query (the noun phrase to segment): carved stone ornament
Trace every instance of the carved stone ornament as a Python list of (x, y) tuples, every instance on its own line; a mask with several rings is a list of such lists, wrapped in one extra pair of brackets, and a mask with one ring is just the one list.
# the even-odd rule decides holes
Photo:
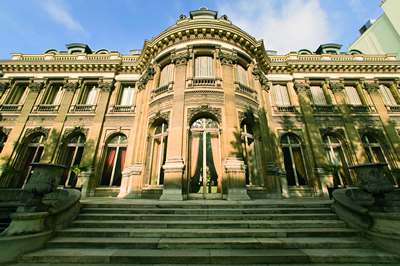
[(367, 93), (375, 93), (379, 92), (380, 87), (379, 84), (375, 83), (366, 83), (365, 85), (365, 89), (369, 92)]
[(295, 82), (294, 85), (294, 87), (297, 93), (303, 93), (307, 92), (307, 90), (311, 87), (307, 84), (302, 82)]
[(9, 82), (3, 82), (5, 83), (0, 83), (0, 94), (3, 94), (8, 87), (9, 86)]
[(229, 21), (229, 19), (227, 15), (225, 14), (224, 13), (221, 17), (222, 20), (225, 20)]
[(29, 84), (28, 87), (29, 88), (31, 92), (41, 92), (39, 91), (43, 88), (44, 84), (43, 82), (33, 82)]
[(188, 111), (188, 120), (187, 118), (188, 123), (190, 123), (193, 117), (198, 114), (201, 113), (210, 113), (214, 115), (217, 119), (220, 124), (222, 121), (221, 109), (219, 108), (212, 108), (207, 106), (209, 105), (202, 105), (202, 106), (195, 108), (189, 108)]
[(182, 53), (176, 54), (172, 56), (172, 63), (176, 65), (186, 65), (191, 57), (189, 52), (186, 52)]
[(72, 134), (83, 134), (87, 139), (89, 130), (88, 128), (84, 128), (81, 126), (76, 126), (78, 127), (70, 128), (65, 129), (62, 143), (63, 142)]
[(169, 125), (170, 113), (170, 111), (166, 111), (168, 112), (158, 113), (156, 113), (156, 115), (150, 118), (149, 117), (148, 128), (150, 128), (150, 127), (157, 119), (162, 118), (166, 120)]
[(10, 136), (9, 135), (12, 129), (10, 128), (8, 128), (0, 127), (0, 131), (3, 132), (6, 136)]
[(26, 129), (24, 136), (24, 139), (32, 134), (36, 133), (40, 133), (44, 134), (43, 142), (46, 142), (47, 139), (49, 134), (50, 130), (49, 128), (43, 128), (42, 126), (38, 126), (40, 127), (30, 128)]
[(330, 84), (330, 88), (334, 93), (337, 92), (342, 92), (345, 88), (344, 84), (336, 82), (331, 82)]
[(346, 138), (344, 130), (341, 128), (325, 127), (327, 128), (320, 128), (319, 131), (322, 138), (325, 134), (330, 133), (335, 133), (343, 137), (344, 138)]
[(145, 89), (146, 85), (147, 85), (148, 81), (153, 79), (156, 72), (153, 65), (151, 63), (145, 72), (139, 80), (138, 83), (138, 90), (140, 91), (144, 89)]
[(257, 81), (258, 79), (259, 81), (262, 89), (267, 91), (268, 93), (270, 89), (270, 87), (267, 79), (261, 70), (257, 67), (253, 69), (252, 73)]
[(64, 82), (63, 85), (63, 89), (64, 87), (65, 91), (70, 92), (75, 92), (78, 87), (79, 83), (77, 82)]
[(253, 114), (254, 115), (248, 116), (250, 115), (245, 112), (239, 111), (238, 110), (239, 124), (240, 126), (243, 121), (243, 120), (247, 118), (248, 119), (252, 120), (254, 123), (258, 124), (259, 122), (259, 118)]
[(101, 91), (110, 92), (112, 92), (114, 88), (114, 81), (110, 81), (112, 82), (99, 82), (99, 85), (98, 86)]
[(237, 59), (236, 55), (228, 54), (229, 53), (220, 52), (218, 57), (223, 65), (227, 65), (232, 66), (237, 63)]
[(387, 143), (387, 141), (384, 134), (381, 129), (379, 129), (368, 127), (358, 128), (358, 132), (361, 137), (365, 134), (370, 134), (378, 136), (379, 138), (383, 143), (385, 146)]
[(187, 18), (185, 14), (181, 14), (178, 18), (178, 21), (181, 21), (186, 19)]

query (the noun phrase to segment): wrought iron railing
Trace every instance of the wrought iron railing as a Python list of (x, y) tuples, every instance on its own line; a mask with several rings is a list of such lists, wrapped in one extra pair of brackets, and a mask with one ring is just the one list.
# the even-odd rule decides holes
[(75, 105), (72, 105), (70, 108), (70, 112), (94, 112), (96, 109), (96, 105), (84, 104), (79, 104)]
[(113, 105), (109, 107), (109, 113), (134, 113), (135, 111), (135, 105)]
[(34, 112), (58, 112), (59, 106), (60, 105), (48, 104), (41, 104), (39, 105), (35, 105), (33, 109)]
[(2, 104), (4, 105), (0, 105), (0, 111), (5, 112), (20, 112), (23, 106), (24, 105), (14, 104)]

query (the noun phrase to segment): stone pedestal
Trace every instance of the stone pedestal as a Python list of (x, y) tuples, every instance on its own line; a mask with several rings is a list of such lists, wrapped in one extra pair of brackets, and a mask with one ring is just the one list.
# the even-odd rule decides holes
[(315, 193), (320, 196), (329, 196), (328, 187), (332, 187), (334, 186), (332, 174), (328, 173), (322, 168), (315, 168), (314, 170), (314, 174), (320, 181), (320, 186), (315, 186), (314, 190), (315, 189), (316, 189)]
[(140, 163), (136, 163), (133, 165), (125, 168), (123, 172), (122, 173), (122, 180), (120, 193), (119, 193), (118, 197), (133, 198), (131, 199), (141, 198), (141, 186), (142, 188), (141, 176), (143, 168), (143, 165)]
[(182, 191), (182, 187), (183, 173), (185, 166), (184, 162), (182, 158), (169, 158), (163, 167), (164, 171), (164, 180), (163, 193), (159, 200), (168, 201), (183, 201)]
[(238, 158), (232, 157), (228, 157), (225, 166), (226, 175), (227, 179), (227, 200), (236, 201), (251, 200), (247, 193), (246, 183), (245, 170), (246, 168), (243, 161)]
[(79, 174), (77, 183), (76, 187), (81, 187), (81, 191), (82, 197), (85, 197), (94, 196), (94, 191), (91, 192), (90, 189), (89, 183), (92, 170), (91, 167), (88, 171), (82, 172)]
[(15, 235), (22, 235), (38, 233), (46, 230), (45, 222), (46, 218), (49, 214), (48, 212), (17, 212), (10, 215), (12, 221), (8, 228), (4, 231), (2, 235), (8, 236)]

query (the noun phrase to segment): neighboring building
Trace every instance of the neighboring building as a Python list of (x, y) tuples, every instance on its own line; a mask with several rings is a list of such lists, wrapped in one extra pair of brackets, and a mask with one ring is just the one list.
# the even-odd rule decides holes
[[(322, 170), (326, 164), (342, 165), (338, 182), (343, 186), (356, 184), (356, 177), (347, 169), (349, 165), (379, 161), (388, 162), (390, 170), (399, 167), (400, 145), (399, 139), (400, 123), (399, 64), (394, 55), (379, 55), (369, 56), (353, 51), (349, 54), (340, 54), (340, 45), (332, 44), (321, 45), (315, 53), (305, 49), (282, 56), (265, 50), (264, 44), (232, 24), (226, 15), (218, 17), (216, 12), (202, 8), (190, 13), (190, 17), (180, 16), (177, 23), (150, 41), (146, 40), (143, 49), (127, 55), (105, 49), (93, 51), (85, 44), (67, 44), (68, 51), (49, 50), (40, 55), (12, 54), (12, 60), (0, 60), (0, 69), (4, 74), (0, 81), (1, 96), (0, 100), (1, 154), (3, 172), (0, 182), (2, 187), (22, 187), (30, 176), (29, 163), (33, 161), (49, 162), (71, 166), (78, 165), (91, 167), (77, 177), (72, 171), (67, 171), (60, 182), (60, 186), (81, 188), (84, 196), (114, 196), (134, 198), (159, 198), (163, 200), (196, 199), (200, 198), (238, 200), (295, 196), (326, 196), (327, 185), (332, 186), (332, 175)], [(389, 180), (396, 182), (387, 170)]]
[(386, 0), (382, 2), (381, 6), (385, 13), (377, 20), (369, 20), (360, 30), (361, 35), (354, 43), (350, 45), (349, 50), (358, 50), (365, 54), (397, 54), (397, 59), (400, 59), (400, 19), (399, 15), (400, 11), (400, 1), (396, 0)]

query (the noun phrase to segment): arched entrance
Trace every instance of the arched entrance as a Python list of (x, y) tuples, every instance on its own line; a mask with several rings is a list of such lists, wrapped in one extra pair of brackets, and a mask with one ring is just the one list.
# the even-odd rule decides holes
[(220, 150), (219, 127), (218, 123), (214, 120), (209, 118), (201, 118), (194, 121), (190, 128), (189, 147), (189, 160), (188, 179), (189, 199), (222, 199), (221, 186), (221, 167)]

